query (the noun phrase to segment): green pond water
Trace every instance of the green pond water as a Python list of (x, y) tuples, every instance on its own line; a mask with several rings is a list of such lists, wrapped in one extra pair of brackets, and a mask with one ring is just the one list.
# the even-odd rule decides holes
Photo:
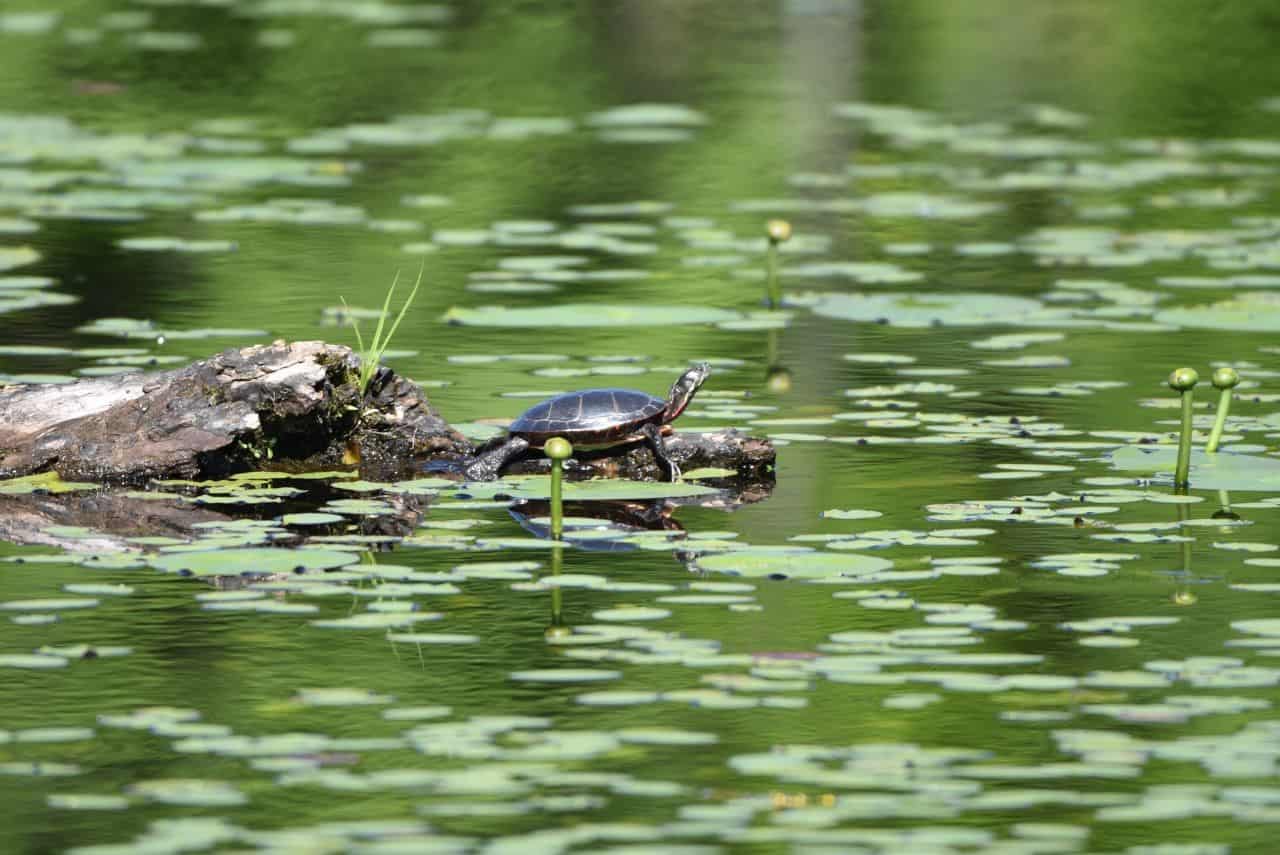
[[(677, 428), (738, 427), (776, 442), (774, 483), (691, 478), (678, 491), (622, 485), (590, 499), (637, 498), (625, 520), (616, 504), (573, 504), (562, 549), (545, 540), (545, 507), (501, 497), (544, 495), (539, 480), (467, 487), (435, 477), (374, 485), (337, 472), (308, 482), (268, 477), (115, 496), (130, 513), (56, 517), (61, 507), (93, 507), (93, 489), (49, 496), (0, 485), (0, 852), (715, 853), (1209, 853), (1273, 851), (1280, 811), (1280, 390), (1279, 21), (1272, 2), (963, 2), (847, 0), (513, 3), (259, 0), (19, 3), (0, 8), (0, 382), (48, 382), (173, 365), (276, 338), (353, 342), (340, 298), (369, 320), (396, 274), (424, 282), (385, 362), (425, 385), (442, 415), (481, 438), (547, 393), (612, 384), (662, 394), (686, 364), (707, 359), (715, 372)], [(1178, 401), (1164, 379), (1183, 363), (1198, 368), (1197, 447), (1212, 423), (1212, 368), (1232, 364), (1243, 376), (1218, 457), (1195, 456), (1187, 495), (1170, 487)], [(782, 311), (765, 310), (766, 221), (782, 217), (795, 229), (781, 249)]]

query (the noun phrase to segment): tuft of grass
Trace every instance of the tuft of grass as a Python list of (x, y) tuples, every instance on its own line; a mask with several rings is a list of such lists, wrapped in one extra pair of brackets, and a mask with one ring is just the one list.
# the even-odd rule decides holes
[[(386, 330), (386, 321), (389, 316), (391, 303), (400, 275), (398, 271), (386, 295), (373, 336), (367, 347), (361, 334), (358, 321), (352, 316), (351, 324), (356, 337), (360, 362), (358, 381), (361, 394), (366, 394), (369, 385), (377, 371), (383, 355), (388, 348), (401, 321), (410, 307), (418, 291), (422, 279), (424, 268), (420, 268), (412, 290), (399, 311), (389, 330)], [(343, 307), (349, 309), (344, 297), (340, 297)]]

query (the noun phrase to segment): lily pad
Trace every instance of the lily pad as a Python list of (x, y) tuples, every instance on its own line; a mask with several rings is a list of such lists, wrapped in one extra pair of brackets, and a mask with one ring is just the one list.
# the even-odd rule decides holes
[(130, 793), (161, 804), (206, 807), (226, 807), (244, 804), (248, 801), (246, 796), (230, 782), (192, 779), (163, 779), (139, 782), (128, 787)]
[(726, 553), (699, 556), (695, 562), (698, 569), (750, 577), (815, 579), (865, 576), (891, 569), (894, 562), (883, 558), (851, 553), (836, 555), (826, 553), (740, 550)]
[(61, 794), (49, 794), (46, 800), (48, 806), (55, 809), (70, 810), (123, 810), (128, 808), (129, 803), (128, 799), (122, 796), (106, 794), (79, 794), (63, 793)]
[(1045, 311), (1043, 304), (1033, 299), (975, 292), (954, 292), (956, 293), (823, 294), (813, 302), (812, 309), (816, 314), (837, 319), (889, 324), (893, 326), (906, 327), (1004, 325), (1024, 323)]
[(741, 319), (743, 315), (734, 311), (699, 305), (564, 304), (560, 305), (523, 308), (488, 307), (472, 308), (453, 307), (446, 312), (442, 319), (448, 323), (470, 326), (519, 327), (586, 327), (641, 326), (664, 327), (675, 325), (702, 324), (717, 324)]
[[(1198, 449), (1192, 449), (1191, 458), (1190, 481), (1195, 488), (1253, 491), (1280, 491), (1280, 459), (1234, 452), (1226, 449), (1210, 454)], [(1176, 447), (1170, 446), (1131, 445), (1117, 450), (1111, 455), (1112, 467), (1119, 470), (1172, 474), (1176, 464)]]
[(1172, 308), (1157, 312), (1152, 319), (1158, 322), (1186, 327), (1227, 331), (1268, 332), (1280, 332), (1280, 294), (1264, 291), (1260, 292), (1248, 292), (1232, 299), (1205, 305)]
[(42, 611), (61, 611), (91, 608), (99, 606), (99, 600), (91, 598), (81, 598), (67, 597), (65, 598), (58, 598), (23, 600), (0, 602), (0, 610), (29, 612)]
[(288, 549), (264, 548), (240, 548), (184, 552), (152, 556), (147, 559), (151, 566), (162, 571), (196, 576), (258, 574), (265, 575), (331, 569), (352, 563), (353, 557), (350, 552), (312, 548)]
[(68, 663), (68, 659), (60, 656), (37, 654), (0, 654), (0, 667), (7, 667), (27, 669), (45, 669), (65, 667)]
[(102, 489), (100, 485), (89, 482), (64, 482), (56, 472), (48, 472), (39, 474), (4, 480), (0, 480), (0, 495), (20, 495), (46, 493), (55, 494)]
[(31, 264), (41, 259), (40, 253), (33, 248), (28, 246), (20, 247), (0, 247), (0, 271), (7, 270)]

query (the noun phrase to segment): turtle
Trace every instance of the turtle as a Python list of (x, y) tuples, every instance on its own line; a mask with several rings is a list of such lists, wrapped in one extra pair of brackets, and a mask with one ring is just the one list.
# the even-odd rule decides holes
[(663, 441), (663, 433), (671, 431), (667, 426), (685, 410), (712, 370), (707, 363), (695, 363), (674, 382), (665, 401), (639, 390), (620, 388), (595, 388), (560, 394), (530, 407), (509, 426), (506, 439), (499, 445), (478, 455), (463, 471), (470, 480), (493, 480), (510, 460), (531, 447), (541, 448), (549, 438), (562, 437), (580, 448), (600, 448), (641, 441), (646, 443), (670, 481), (680, 478), (680, 469), (668, 454)]

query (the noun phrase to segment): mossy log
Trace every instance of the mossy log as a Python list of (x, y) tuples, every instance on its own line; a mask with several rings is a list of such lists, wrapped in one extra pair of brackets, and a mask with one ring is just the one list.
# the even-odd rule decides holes
[[(358, 461), (364, 477), (383, 479), (408, 477), (428, 466), (434, 473), (456, 471), (474, 454), (474, 446), (438, 414), (420, 386), (383, 367), (362, 396), (357, 383), (359, 357), (348, 348), (316, 341), (277, 343), (229, 350), (176, 370), (90, 379), (59, 385), (16, 385), (0, 388), (0, 479), (53, 471), (67, 480), (140, 485), (154, 479), (211, 479), (260, 468), (325, 468)], [(672, 458), (685, 470), (706, 466), (726, 468), (757, 479), (769, 472), (775, 459), (771, 443), (733, 431), (699, 434), (678, 431), (666, 441)], [(577, 456), (577, 474), (652, 479), (661, 475), (649, 450), (640, 445)], [(511, 472), (540, 471), (547, 462), (536, 454), (512, 464)]]
[(151, 374), (133, 374), (54, 385), (20, 385), (0, 388), (0, 479), (54, 470), (65, 479), (137, 484), (156, 478), (214, 478), (285, 462), (331, 465), (346, 459), (397, 462), (443, 454), (468, 455), (472, 444), (448, 425), (430, 405), (421, 388), (387, 370), (378, 374), (363, 397), (357, 384), (358, 358), (349, 348), (315, 342), (277, 343), (226, 351), (183, 368)]

